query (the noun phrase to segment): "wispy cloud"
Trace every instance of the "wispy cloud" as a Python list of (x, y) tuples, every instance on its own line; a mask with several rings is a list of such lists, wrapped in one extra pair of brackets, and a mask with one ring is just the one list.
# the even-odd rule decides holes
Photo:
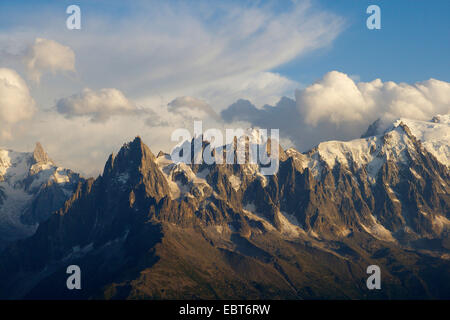
[[(200, 1), (194, 6), (180, 2), (140, 1), (129, 7), (127, 15), (119, 16), (95, 10), (86, 3), (81, 3), (83, 18), (82, 31), (65, 31), (65, 25), (55, 25), (55, 19), (31, 20), (40, 25), (26, 27), (10, 28), (7, 35), (0, 33), (0, 47), (8, 48), (10, 53), (22, 50), (15, 39), (31, 43), (37, 53), (45, 43), (34, 41), (44, 33), (47, 38), (63, 43), (71, 49), (59, 47), (58, 57), (67, 56), (72, 49), (77, 54), (77, 70), (84, 87), (97, 88), (118, 88), (133, 98), (144, 102), (151, 101), (154, 97), (163, 96), (167, 103), (178, 96), (189, 95), (207, 99), (213, 97), (208, 90), (209, 83), (215, 92), (215, 104), (222, 108), (233, 102), (227, 95), (240, 91), (252, 95), (246, 98), (257, 98), (254, 92), (263, 81), (267, 81), (271, 70), (310, 51), (330, 44), (342, 30), (344, 23), (343, 19), (331, 13), (316, 10), (307, 0), (286, 4), (285, 8), (273, 11), (273, 4), (264, 4), (240, 2), (209, 3)], [(33, 78), (38, 79), (44, 70), (38, 69), (39, 65), (45, 66), (47, 70), (69, 69), (73, 66), (69, 60), (57, 59), (53, 51), (54, 58), (45, 60), (43, 53), (28, 61), (33, 72)], [(284, 94), (289, 80), (281, 76), (272, 75), (270, 81), (279, 90), (278, 95)], [(42, 16), (50, 16), (56, 12), (41, 12)], [(18, 24), (29, 17), (18, 18)], [(45, 49), (54, 44), (46, 42)]]
[[(51, 7), (39, 8), (39, 20), (35, 13), (21, 12), (6, 30), (0, 30), (1, 64), (41, 84), (30, 88), (38, 109), (33, 119), (14, 124), (14, 145), (24, 150), (37, 139), (48, 146), (55, 159), (62, 159), (62, 163), (90, 172), (100, 168), (107, 154), (133, 135), (141, 134), (153, 148), (170, 148), (170, 134), (173, 128), (187, 125), (186, 112), (220, 127), (223, 123), (213, 115), (240, 98), (249, 99), (257, 104), (274, 103), (283, 95), (292, 95), (298, 83), (272, 71), (276, 68), (315, 49), (327, 46), (338, 36), (344, 25), (343, 18), (316, 8), (308, 1), (288, 2), (281, 7), (275, 2), (264, 4), (257, 2), (196, 2), (195, 6), (177, 1), (137, 1), (126, 8), (126, 14), (118, 14), (113, 10), (101, 10), (90, 1), (81, 1), (82, 29), (70, 31), (65, 28), (65, 15)], [(60, 74), (76, 70), (76, 76), (62, 78)], [(69, 150), (64, 147), (68, 142), (77, 146)], [(49, 78), (45, 73), (57, 73)]]

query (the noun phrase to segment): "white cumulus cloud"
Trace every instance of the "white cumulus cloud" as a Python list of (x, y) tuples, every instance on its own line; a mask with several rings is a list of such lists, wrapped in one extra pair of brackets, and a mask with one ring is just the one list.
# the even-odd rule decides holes
[(28, 88), (25, 82), (15, 70), (4, 68), (0, 68), (0, 137), (7, 138), (11, 138), (11, 126), (21, 121), (32, 117), (36, 109), (35, 102), (31, 96)]
[(367, 105), (361, 92), (353, 80), (345, 74), (335, 71), (327, 73), (320, 81), (309, 86), (301, 91), (297, 91), (296, 97), (299, 108), (305, 117), (305, 121), (315, 126), (319, 121), (324, 120), (335, 123), (339, 123), (343, 121), (360, 121), (367, 110)]
[(450, 83), (443, 81), (432, 79), (412, 84), (398, 83), (376, 79), (370, 82), (356, 82), (347, 75), (337, 71), (331, 71), (320, 80), (302, 90), (296, 90), (296, 100), (298, 109), (304, 125), (312, 130), (317, 127), (323, 132), (334, 133), (327, 139), (348, 139), (355, 138), (363, 132), (371, 123), (380, 118), (383, 124), (389, 123), (395, 119), (402, 117), (420, 120), (428, 120), (437, 114), (447, 114), (450, 110)]
[(42, 75), (49, 72), (53, 73), (70, 71), (75, 72), (75, 52), (69, 47), (63, 45), (55, 41), (41, 38), (36, 38), (34, 44), (30, 46), (24, 60), (26, 65), (26, 69), (29, 77), (34, 82), (39, 83)]
[(351, 77), (344, 73), (336, 71), (331, 71), (323, 76), (323, 78), (301, 90), (296, 91), (296, 100), (284, 98), (274, 105), (266, 105), (261, 108), (257, 108), (252, 100), (239, 100), (221, 112), (222, 119), (228, 123), (239, 121), (244, 121), (256, 126), (267, 128), (280, 128), (280, 137), (288, 139), (300, 150), (305, 151), (323, 141), (332, 140), (347, 140), (359, 138), (375, 120), (380, 119), (378, 130), (382, 130), (394, 120), (400, 118), (407, 118), (419, 120), (429, 120), (437, 114), (446, 114), (450, 112), (450, 83), (434, 79), (424, 81), (411, 84), (388, 81), (384, 82), (379, 79), (368, 82), (354, 81), (355, 77)]
[(87, 117), (96, 122), (103, 122), (107, 120), (112, 116), (122, 114), (135, 114), (139, 110), (134, 103), (127, 99), (123, 93), (120, 90), (112, 88), (104, 88), (97, 91), (87, 88), (85, 88), (82, 92), (65, 98), (59, 99), (56, 104), (57, 111), (68, 118), (79, 117)]

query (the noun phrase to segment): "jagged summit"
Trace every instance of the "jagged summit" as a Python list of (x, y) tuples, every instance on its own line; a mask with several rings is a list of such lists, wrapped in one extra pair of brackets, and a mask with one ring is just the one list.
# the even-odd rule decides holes
[(112, 172), (114, 170), (122, 172), (124, 171), (128, 171), (131, 169), (140, 170), (147, 167), (151, 163), (155, 161), (155, 157), (148, 146), (145, 144), (139, 136), (138, 136), (132, 141), (124, 144), (116, 155), (113, 152), (108, 159), (105, 166), (104, 173)]
[(132, 141), (126, 144), (129, 148), (144, 148), (146, 146), (141, 137), (140, 136), (136, 136)]
[(35, 148), (33, 152), (33, 158), (36, 164), (37, 163), (43, 163), (52, 162), (52, 161), (47, 154), (42, 146), (40, 142), (37, 142), (35, 146)]
[(44, 150), (42, 146), (38, 141), (33, 152), (17, 152), (10, 150), (0, 150), (0, 246), (4, 242), (29, 236), (35, 231), (38, 223), (48, 218), (51, 213), (59, 208), (71, 195), (75, 186), (81, 179), (79, 175), (67, 169), (59, 167), (53, 162)]
[(150, 149), (142, 140), (138, 135), (133, 141), (124, 144), (117, 154), (118, 155), (111, 154), (105, 165), (103, 176), (106, 179), (110, 180), (119, 185), (128, 189), (138, 188), (138, 186), (143, 186), (146, 194), (159, 199), (169, 194), (169, 188), (166, 180), (156, 164), (156, 159)]
[(142, 161), (153, 160), (155, 159), (155, 157), (148, 146), (147, 146), (139, 136), (138, 136), (131, 142), (127, 143), (122, 147), (117, 156), (118, 157), (128, 157), (130, 156), (136, 158), (134, 159), (129, 159), (132, 160), (138, 160)]

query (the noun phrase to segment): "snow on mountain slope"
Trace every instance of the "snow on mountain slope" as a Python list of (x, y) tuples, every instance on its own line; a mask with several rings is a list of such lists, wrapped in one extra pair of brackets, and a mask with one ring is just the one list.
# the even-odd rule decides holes
[(33, 234), (37, 227), (37, 224), (24, 224), (21, 218), (27, 209), (29, 209), (34, 199), (44, 187), (54, 183), (60, 186), (65, 197), (69, 197), (72, 193), (73, 187), (70, 183), (72, 171), (56, 166), (53, 162), (46, 154), (43, 150), (41, 145), (37, 144), (34, 152), (18, 152), (10, 150), (0, 149), (0, 229), (1, 233), (0, 240), (10, 240), (25, 237)]
[(450, 115), (434, 117), (432, 121), (421, 121), (406, 119), (400, 119), (394, 122), (392, 126), (385, 131), (384, 134), (348, 141), (329, 141), (320, 143), (317, 147), (307, 153), (308, 160), (302, 162), (304, 167), (309, 167), (316, 176), (320, 175), (323, 162), (331, 168), (337, 163), (343, 164), (348, 167), (355, 165), (358, 167), (366, 166), (370, 182), (374, 183), (377, 175), (384, 162), (390, 159), (394, 159), (404, 164), (408, 164), (408, 158), (407, 154), (415, 154), (413, 142), (403, 128), (402, 125), (406, 125), (417, 139), (421, 141), (426, 150), (435, 156), (444, 165), (450, 166)]
[(443, 164), (450, 166), (450, 114), (445, 115), (439, 115), (435, 117), (430, 121), (422, 121), (406, 119), (403, 118), (398, 120), (395, 124), (402, 122), (408, 126), (414, 136), (422, 142), (423, 146)]
[[(377, 176), (384, 163), (390, 159), (407, 166), (411, 157), (415, 157), (417, 153), (413, 141), (408, 132), (421, 141), (424, 148), (436, 157), (438, 161), (445, 165), (450, 166), (450, 115), (440, 115), (435, 117), (430, 121), (421, 121), (401, 118), (394, 122), (380, 134), (349, 141), (328, 141), (320, 143), (317, 147), (306, 153), (301, 153), (294, 149), (288, 149), (285, 153), (281, 150), (280, 156), (293, 158), (297, 166), (304, 169), (309, 168), (318, 179), (325, 165), (332, 168), (338, 163), (347, 167), (366, 168), (368, 181), (372, 184), (376, 183)], [(243, 135), (230, 144), (221, 145), (216, 142), (211, 146), (215, 149), (216, 157), (226, 154), (226, 150), (241, 150), (245, 153), (236, 152), (235, 161), (242, 164), (242, 174), (247, 177), (259, 178), (267, 185), (267, 178), (261, 174), (259, 164), (248, 163), (248, 151), (256, 146), (267, 150), (267, 141), (261, 137), (261, 132), (257, 129), (247, 129)], [(175, 164), (169, 155), (165, 154), (157, 157), (157, 163), (167, 179), (171, 188), (173, 198), (178, 198), (184, 195), (192, 194), (191, 186), (200, 185), (210, 187), (203, 177), (197, 177), (188, 164)], [(181, 148), (184, 144), (191, 144), (194, 159), (201, 158), (201, 153), (209, 146), (201, 141), (201, 137), (197, 137), (192, 141), (185, 141), (177, 147)], [(237, 191), (242, 177), (231, 175), (230, 182)], [(196, 140), (201, 149), (194, 152), (194, 140)]]
[(7, 184), (13, 187), (26, 189), (26, 191), (35, 192), (45, 183), (52, 181), (58, 183), (64, 183), (70, 180), (68, 176), (69, 171), (63, 168), (57, 166), (49, 159), (46, 161), (40, 161), (35, 159), (33, 153), (21, 152), (17, 152), (9, 150), (0, 150), (0, 180), (3, 184)]
[[(171, 153), (173, 155), (183, 155), (187, 149), (186, 154), (190, 154), (191, 156), (176, 163), (172, 160), (171, 155), (160, 153), (157, 157), (157, 164), (167, 179), (172, 192), (172, 198), (179, 198), (183, 196), (191, 196), (196, 193), (202, 196), (212, 189), (205, 179), (209, 172), (205, 171), (194, 173), (190, 164), (183, 163), (185, 161), (194, 164), (226, 164), (239, 164), (242, 169), (242, 175), (247, 177), (250, 180), (259, 179), (264, 187), (267, 185), (267, 177), (262, 174), (263, 171), (261, 161), (264, 166), (272, 164), (273, 159), (278, 157), (280, 150), (279, 148), (271, 148), (271, 140), (278, 140), (278, 136), (272, 138), (272, 132), (268, 132), (255, 128), (248, 128), (245, 130), (236, 129), (232, 141), (223, 141), (220, 139), (210, 142), (208, 136), (197, 136), (190, 141), (186, 140), (175, 146)], [(241, 181), (242, 176), (232, 174), (228, 176), (228, 181), (232, 187), (237, 192), (240, 188)], [(281, 154), (280, 159), (286, 155)]]
[(172, 199), (182, 198), (184, 196), (192, 196), (197, 192), (202, 196), (207, 189), (213, 190), (206, 181), (205, 179), (208, 172), (207, 168), (195, 174), (190, 167), (184, 163), (174, 163), (167, 154), (160, 154), (156, 159), (159, 168), (164, 175), (169, 185)]

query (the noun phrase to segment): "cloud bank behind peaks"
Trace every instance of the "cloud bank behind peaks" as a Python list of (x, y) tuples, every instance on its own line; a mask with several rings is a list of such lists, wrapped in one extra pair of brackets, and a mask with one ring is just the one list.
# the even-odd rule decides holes
[(400, 118), (407, 118), (419, 120), (430, 120), (435, 114), (446, 114), (450, 112), (450, 83), (433, 79), (413, 84), (397, 83), (391, 81), (383, 82), (379, 79), (368, 82), (356, 82), (347, 75), (337, 71), (331, 71), (318, 81), (303, 89), (296, 91), (296, 101), (284, 97), (274, 106), (255, 107), (249, 100), (239, 100), (221, 112), (222, 119), (227, 122), (240, 121), (246, 121), (252, 125), (267, 128), (280, 128), (280, 137), (288, 139), (300, 150), (305, 151), (323, 141), (332, 140), (347, 140), (359, 138), (375, 120), (379, 119), (379, 129), (383, 129), (394, 120)]
[(333, 123), (339, 126), (355, 122), (375, 121), (378, 117), (385, 121), (390, 121), (402, 117), (428, 121), (433, 115), (450, 112), (450, 83), (433, 79), (413, 84), (397, 83), (391, 81), (383, 82), (379, 79), (368, 82), (355, 82), (346, 74), (336, 71), (330, 71), (322, 79), (303, 90), (296, 90), (296, 96), (297, 106), (306, 123), (315, 127), (320, 124)]
[(35, 101), (33, 99), (30, 95), (29, 90), (25, 82), (15, 70), (4, 68), (0, 68), (0, 138), (11, 138), (11, 126), (23, 120), (30, 119), (36, 111)]
[(112, 88), (106, 88), (96, 91), (86, 88), (82, 92), (59, 100), (56, 102), (56, 108), (59, 113), (64, 115), (68, 118), (83, 117), (88, 117), (94, 122), (106, 122), (111, 116), (118, 115), (128, 115), (137, 113), (138, 109), (133, 102), (127, 99), (123, 93), (120, 90)]
[(50, 72), (54, 74), (58, 72), (75, 72), (75, 52), (69, 47), (63, 45), (55, 41), (41, 38), (36, 38), (34, 44), (29, 47), (25, 56), (24, 59), (28, 76), (34, 82), (39, 83), (42, 75)]

